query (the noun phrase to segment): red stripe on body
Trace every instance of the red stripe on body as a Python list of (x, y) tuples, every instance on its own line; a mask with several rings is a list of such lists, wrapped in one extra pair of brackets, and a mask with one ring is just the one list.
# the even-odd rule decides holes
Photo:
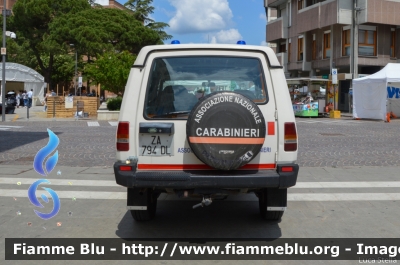
[(203, 144), (263, 144), (265, 139), (263, 138), (245, 138), (225, 137), (189, 137), (189, 139), (190, 143)]

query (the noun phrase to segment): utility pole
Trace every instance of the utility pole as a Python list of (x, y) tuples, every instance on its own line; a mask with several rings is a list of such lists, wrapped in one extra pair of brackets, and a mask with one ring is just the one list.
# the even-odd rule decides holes
[(76, 97), (77, 87), (77, 51), (75, 46), (75, 95)]
[[(352, 10), (352, 14), (351, 35), (351, 43), (350, 64), (350, 71), (352, 75), (352, 79), (354, 79), (358, 78), (358, 14), (361, 10), (361, 8), (357, 7), (357, 0), (353, 0)], [(351, 108), (352, 103), (350, 102), (353, 96), (349, 94), (349, 110), (352, 114), (352, 106)], [(351, 92), (353, 88), (352, 83), (351, 81), (350, 86)]]
[(7, 0), (4, 0), (3, 13), (2, 12), (3, 18), (3, 33), (2, 38), (3, 36), (3, 45), (1, 50), (2, 58), (2, 78), (1, 87), (2, 105), (2, 122), (5, 122), (6, 103), (5, 100), (5, 77), (6, 57), (6, 23), (7, 9), (7, 5), (6, 7)]
[(70, 44), (71, 47), (74, 47), (75, 51), (75, 66), (74, 81), (74, 87), (75, 91), (74, 96), (76, 96), (77, 90), (77, 46), (76, 48), (75, 44)]
[(353, 52), (353, 79), (359, 78), (358, 77), (358, 12), (362, 11), (361, 10), (361, 8), (358, 8), (357, 5), (357, 0), (352, 0), (354, 1), (353, 12), (352, 11), (353, 17), (352, 23), (353, 27)]

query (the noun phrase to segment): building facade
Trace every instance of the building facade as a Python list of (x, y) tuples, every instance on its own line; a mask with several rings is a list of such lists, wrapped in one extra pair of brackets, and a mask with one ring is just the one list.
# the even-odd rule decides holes
[(0, 0), (0, 9), (3, 10), (4, 5), (4, 1), (6, 1), (6, 5), (7, 9), (10, 9), (11, 10), (13, 5), (14, 5), (17, 0)]
[[(266, 30), (266, 40), (276, 52), (279, 60), (284, 67), (286, 78), (328, 76), (333, 68), (337, 69), (339, 74), (343, 74), (339, 84), (339, 98), (346, 99), (350, 88), (353, 75), (357, 77), (374, 73), (380, 70), (388, 63), (400, 63), (400, 15), (400, 2), (389, 0), (264, 0), (264, 4), (268, 18), (268, 22)], [(342, 107), (345, 112), (348, 105), (343, 102)], [(357, 11), (353, 11), (355, 6)]]
[(98, 4), (102, 5), (103, 7), (110, 8), (115, 8), (123, 10), (126, 10), (126, 7), (118, 2), (119, 1), (111, 0), (95, 0), (95, 3)]

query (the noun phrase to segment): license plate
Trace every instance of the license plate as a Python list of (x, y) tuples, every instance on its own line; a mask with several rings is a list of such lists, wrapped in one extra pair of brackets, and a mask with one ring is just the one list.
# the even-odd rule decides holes
[(167, 135), (163, 134), (158, 135), (140, 134), (139, 141), (139, 152), (138, 152), (140, 156), (169, 156), (173, 155), (173, 136), (171, 135)]

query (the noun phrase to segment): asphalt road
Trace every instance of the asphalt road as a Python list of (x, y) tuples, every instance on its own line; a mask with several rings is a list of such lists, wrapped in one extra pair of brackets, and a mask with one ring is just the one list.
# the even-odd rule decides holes
[[(357, 121), (349, 119), (343, 119), (337, 120), (325, 118), (319, 119), (297, 119), (299, 142), (299, 149), (298, 162), (300, 166), (313, 167), (369, 166), (400, 166), (399, 134), (400, 130), (400, 119), (388, 123), (377, 121)], [(37, 151), (47, 144), (48, 135), (46, 129), (48, 128), (58, 135), (60, 142), (58, 150), (60, 155), (58, 165), (63, 166), (112, 166), (115, 159), (115, 146), (116, 122), (98, 121), (35, 121), (33, 122), (7, 122), (0, 124), (0, 165), (31, 165)]]
[[(10, 122), (0, 124), (0, 256), (4, 257), (4, 238), (70, 238), (74, 237), (97, 238), (295, 238), (400, 238), (400, 182), (398, 178), (400, 166), (399, 121), (387, 122), (320, 119), (298, 119), (300, 173), (297, 185), (288, 191), (288, 208), (280, 222), (266, 222), (259, 217), (257, 198), (253, 195), (232, 196), (222, 201), (215, 201), (209, 207), (192, 210), (198, 199), (181, 199), (171, 195), (162, 195), (159, 199), (156, 218), (150, 223), (135, 223), (125, 207), (125, 189), (115, 184), (111, 166), (115, 157), (114, 150), (115, 124), (107, 122), (90, 123), (86, 121)], [(61, 140), (58, 149), (60, 157), (56, 168), (48, 178), (52, 183), (50, 187), (60, 195), (61, 207), (58, 215), (47, 221), (38, 218), (33, 211), (34, 207), (27, 198), (27, 188), (40, 177), (32, 168), (33, 159), (39, 149), (46, 145), (48, 140), (46, 127), (55, 132)], [(5, 264), (132, 264), (132, 261), (72, 261), (0, 261)], [(245, 264), (354, 264), (360, 261), (249, 261)], [(190, 261), (191, 264), (243, 264), (243, 261)], [(184, 261), (135, 261), (134, 264), (188, 264)]]

